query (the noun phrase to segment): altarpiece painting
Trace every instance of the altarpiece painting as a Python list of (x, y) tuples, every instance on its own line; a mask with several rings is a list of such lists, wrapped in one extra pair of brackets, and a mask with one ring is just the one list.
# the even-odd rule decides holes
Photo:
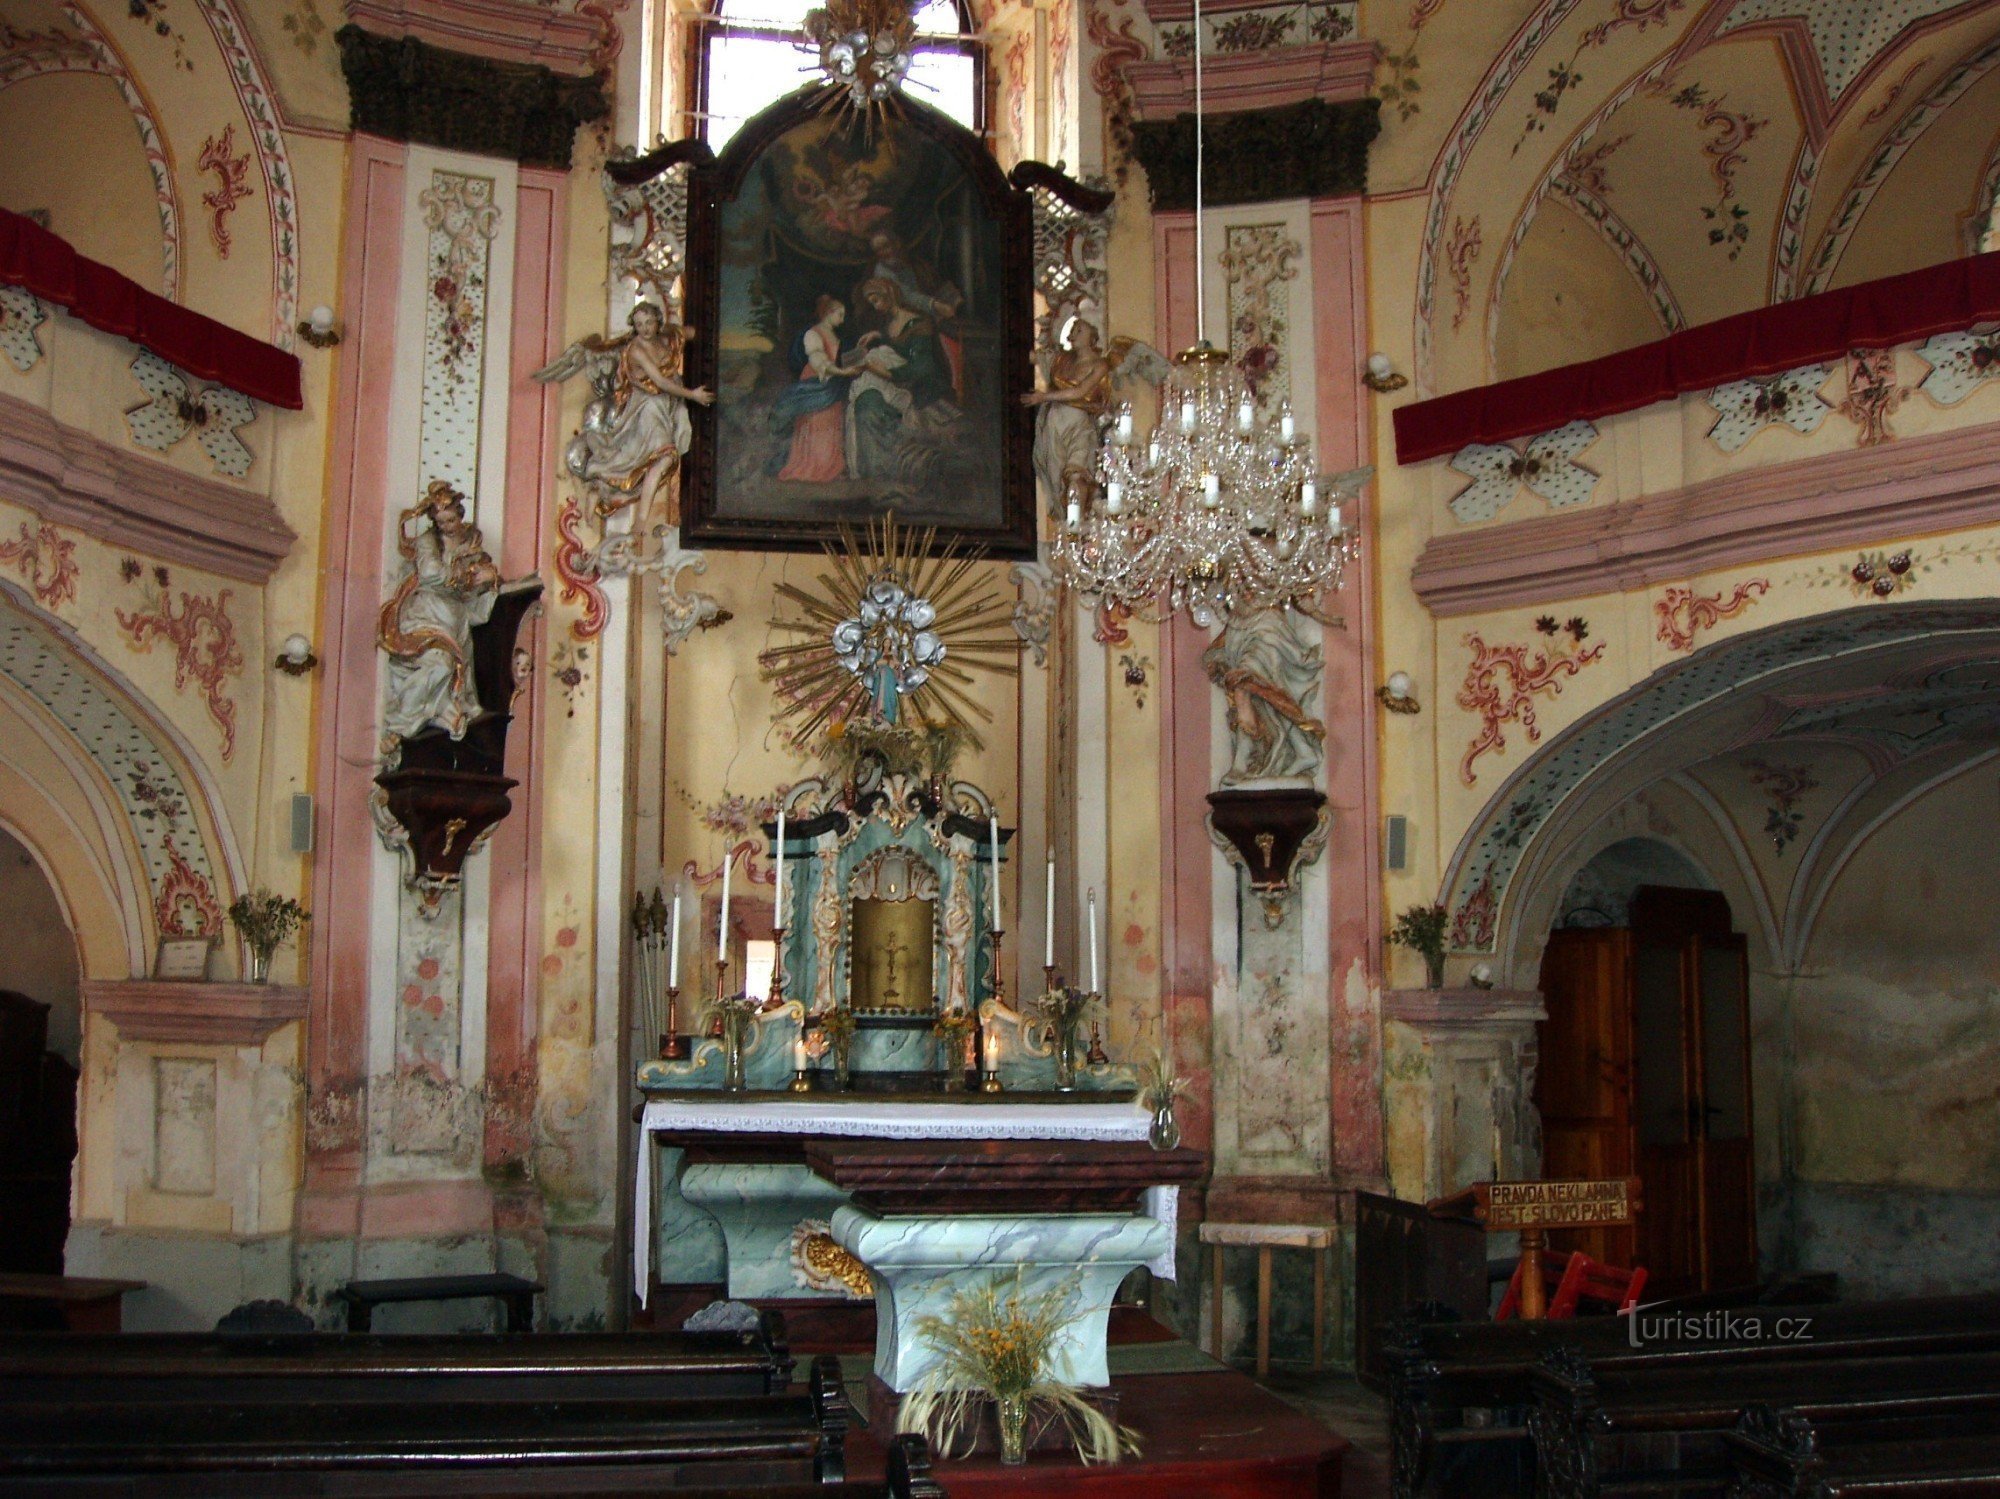
[(1010, 187), (976, 136), (920, 103), (872, 117), (818, 108), (806, 97), (761, 115), (691, 182), (688, 322), (703, 332), (690, 349), (695, 382), (715, 391), (707, 442), (696, 442), (682, 507), (688, 539), (742, 546), (819, 546), (838, 526), (894, 512), (904, 521), (1008, 555), (1032, 554), (1035, 524), (1028, 461), (1033, 419), (1019, 399), (1032, 388), (1031, 224), (1026, 196)]

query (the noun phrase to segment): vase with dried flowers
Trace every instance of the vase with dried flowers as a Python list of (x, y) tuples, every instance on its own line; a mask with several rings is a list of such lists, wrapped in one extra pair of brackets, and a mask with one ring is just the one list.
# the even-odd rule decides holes
[(976, 1023), (970, 1011), (962, 1006), (941, 1011), (933, 1020), (932, 1033), (941, 1045), (944, 1086), (947, 1091), (959, 1091), (964, 1088), (966, 1073), (970, 1065), (970, 1048)]
[(1425, 963), (1427, 988), (1440, 990), (1444, 983), (1446, 936), (1449, 919), (1446, 907), (1440, 904), (1411, 906), (1399, 915), (1390, 933), (1390, 942), (1407, 947), (1421, 955)]
[(1149, 1131), (1149, 1141), (1155, 1150), (1170, 1151), (1180, 1144), (1182, 1133), (1176, 1117), (1176, 1101), (1185, 1084), (1185, 1079), (1172, 1074), (1164, 1051), (1155, 1051), (1154, 1055), (1138, 1068), (1139, 1102), (1153, 1115)]
[(249, 977), (253, 983), (267, 983), (274, 952), (295, 934), (311, 916), (297, 901), (260, 887), (238, 897), (228, 909), (228, 916), (248, 950), (250, 958)]
[(1064, 1092), (1076, 1087), (1076, 1056), (1078, 1039), (1082, 1025), (1096, 1009), (1099, 1003), (1098, 996), (1071, 986), (1060, 985), (1051, 988), (1032, 1003), (1046, 1025), (1056, 1063), (1056, 1087)]
[(1139, 1450), (1136, 1434), (1114, 1423), (1085, 1398), (1080, 1388), (1056, 1377), (1052, 1364), (1062, 1332), (1083, 1315), (1074, 1278), (1030, 1295), (1018, 1266), (1012, 1279), (1001, 1274), (954, 1294), (942, 1313), (917, 1317), (913, 1329), (936, 1353), (939, 1361), (917, 1381), (900, 1406), (897, 1430), (925, 1433), (942, 1457), (963, 1456), (975, 1445), (986, 1405), (995, 1407), (1003, 1464), (1025, 1462), (1029, 1418), (1036, 1412), (1063, 1422), (1083, 1463), (1112, 1463)]
[(751, 1029), (764, 1005), (762, 999), (746, 993), (716, 999), (710, 1006), (710, 1016), (719, 1021), (725, 1052), (725, 1088), (739, 1093), (745, 1089), (745, 1057), (750, 1041)]
[(820, 1012), (814, 1017), (818, 1028), (826, 1038), (834, 1061), (836, 1088), (846, 1092), (851, 1084), (850, 1063), (852, 1044), (857, 1028), (857, 1020), (854, 1012), (843, 1006), (836, 1005)]

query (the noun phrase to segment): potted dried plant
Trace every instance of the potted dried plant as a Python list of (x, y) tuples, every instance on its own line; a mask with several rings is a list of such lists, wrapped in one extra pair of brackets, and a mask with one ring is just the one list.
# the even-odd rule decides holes
[(250, 956), (249, 977), (253, 983), (267, 983), (274, 952), (295, 934), (309, 918), (309, 914), (297, 901), (259, 887), (238, 897), (228, 909), (227, 916), (246, 946)]
[(1185, 1079), (1172, 1074), (1164, 1051), (1155, 1051), (1154, 1056), (1138, 1068), (1139, 1102), (1153, 1114), (1148, 1140), (1156, 1150), (1173, 1150), (1179, 1145), (1182, 1137), (1175, 1110), (1178, 1097), (1185, 1085)]
[(1050, 989), (1032, 1003), (1047, 1026), (1056, 1062), (1056, 1087), (1067, 1092), (1076, 1086), (1076, 1050), (1081, 1025), (1097, 1004), (1097, 996), (1071, 986), (1058, 986)]
[(1390, 941), (1419, 953), (1425, 961), (1427, 987), (1433, 989), (1443, 988), (1447, 929), (1449, 919), (1446, 907), (1441, 904), (1411, 906), (1398, 916), (1390, 934)]
[(1052, 1365), (1057, 1342), (1064, 1330), (1081, 1316), (1074, 1279), (1030, 1295), (1018, 1266), (1012, 1280), (1000, 1274), (952, 1296), (943, 1313), (917, 1317), (914, 1330), (938, 1354), (938, 1360), (901, 1402), (897, 1430), (925, 1433), (942, 1456), (964, 1455), (976, 1445), (978, 1428), (988, 1403), (995, 1409), (1003, 1464), (1025, 1462), (1029, 1417), (1036, 1410), (1064, 1423), (1083, 1463), (1112, 1463), (1139, 1450), (1136, 1434), (1115, 1424), (1085, 1398), (1080, 1388), (1055, 1377)]
[(836, 1087), (845, 1092), (850, 1087), (850, 1063), (852, 1043), (857, 1029), (857, 1020), (853, 1011), (843, 1006), (836, 1005), (818, 1013), (814, 1018), (818, 1028), (826, 1038), (834, 1060)]
[(964, 1087), (965, 1074), (970, 1064), (969, 1050), (976, 1023), (970, 1011), (962, 1006), (941, 1011), (933, 1020), (932, 1033), (939, 1041), (943, 1055), (944, 1084), (947, 1091), (958, 1091)]

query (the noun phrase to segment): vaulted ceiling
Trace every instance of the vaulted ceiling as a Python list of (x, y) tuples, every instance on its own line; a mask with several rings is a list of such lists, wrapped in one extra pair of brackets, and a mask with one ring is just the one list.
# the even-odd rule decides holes
[(1371, 163), (1371, 190), (1425, 198), (1414, 323), (1419, 379), (1433, 390), (1455, 389), (1599, 354), (1745, 309), (1952, 258), (1976, 247), (2000, 184), (2000, 0), (1404, 0), (1368, 7), (1363, 24), (1380, 40), (1384, 130)]

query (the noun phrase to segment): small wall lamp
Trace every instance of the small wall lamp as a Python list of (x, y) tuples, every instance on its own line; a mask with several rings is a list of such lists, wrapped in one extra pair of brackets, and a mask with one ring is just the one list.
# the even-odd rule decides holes
[(1415, 694), (1413, 680), (1407, 672), (1398, 671), (1390, 674), (1386, 681), (1377, 690), (1378, 699), (1389, 711), (1401, 714), (1415, 714), (1421, 712), (1421, 705)]
[(326, 349), (341, 343), (341, 331), (331, 308), (323, 304), (314, 307), (308, 318), (298, 323), (298, 334), (315, 348)]
[(301, 676), (309, 672), (319, 664), (307, 638), (301, 634), (293, 633), (286, 638), (273, 664), (279, 670), (291, 676)]
[(1387, 355), (1378, 351), (1368, 356), (1363, 373), (1363, 383), (1370, 389), (1379, 393), (1389, 393), (1405, 388), (1408, 383), (1407, 377), (1395, 372), (1392, 361)]

